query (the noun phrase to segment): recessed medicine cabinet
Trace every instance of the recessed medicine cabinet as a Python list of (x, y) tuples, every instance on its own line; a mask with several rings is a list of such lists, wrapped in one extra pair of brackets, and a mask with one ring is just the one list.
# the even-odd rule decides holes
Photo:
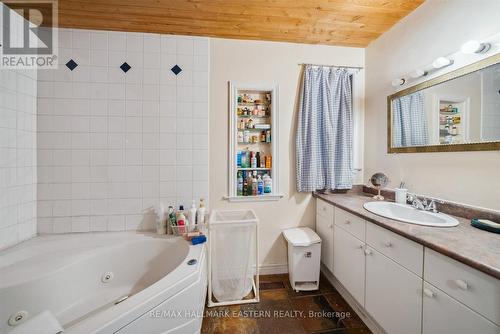
[(230, 140), (229, 153), (229, 193), (226, 198), (230, 201), (256, 201), (277, 200), (283, 196), (279, 193), (278, 156), (278, 86), (273, 84), (246, 84), (229, 82), (230, 95), (229, 112), (230, 116), (229, 129)]

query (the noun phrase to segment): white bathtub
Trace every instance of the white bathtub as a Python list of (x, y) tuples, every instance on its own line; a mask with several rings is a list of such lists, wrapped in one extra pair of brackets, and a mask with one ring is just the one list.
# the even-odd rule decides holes
[[(104, 232), (40, 236), (12, 248), (0, 252), (0, 333), (8, 333), (14, 328), (22, 329), (22, 322), (13, 327), (8, 325), (9, 317), (19, 311), (28, 311), (27, 320), (48, 309), (63, 327), (65, 333), (77, 334), (104, 333), (198, 333), (201, 327), (202, 315), (206, 293), (206, 265), (204, 244), (193, 246), (180, 237), (159, 236), (153, 233), (133, 232)], [(112, 279), (102, 282), (107, 273), (111, 273)], [(130, 296), (125, 300), (115, 305), (123, 296)], [(195, 264), (187, 264), (192, 259), (196, 260)]]

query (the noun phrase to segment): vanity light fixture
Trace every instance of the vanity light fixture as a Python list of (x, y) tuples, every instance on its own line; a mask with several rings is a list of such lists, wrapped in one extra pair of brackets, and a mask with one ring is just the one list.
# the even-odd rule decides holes
[(440, 57), (436, 59), (435, 59), (432, 65), (435, 69), (439, 69), (452, 65), (454, 61), (448, 58), (444, 57)]
[(393, 87), (396, 87), (404, 85), (406, 81), (404, 78), (399, 78), (392, 80), (392, 82), (391, 83)]
[(461, 52), (465, 54), (480, 54), (485, 53), (491, 48), (491, 44), (489, 43), (482, 43), (478, 41), (474, 40), (470, 40), (465, 43), (461, 46)]
[(421, 69), (416, 69), (409, 74), (411, 78), (416, 79), (427, 75), (428, 73), (428, 72)]

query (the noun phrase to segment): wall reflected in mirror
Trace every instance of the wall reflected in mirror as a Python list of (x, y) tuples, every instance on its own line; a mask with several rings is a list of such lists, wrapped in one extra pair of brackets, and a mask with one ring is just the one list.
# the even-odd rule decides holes
[(500, 142), (500, 62), (487, 67), (435, 85), (406, 95), (390, 98), (391, 126), (391, 148), (398, 148), (420, 146), (455, 145), (477, 143)]

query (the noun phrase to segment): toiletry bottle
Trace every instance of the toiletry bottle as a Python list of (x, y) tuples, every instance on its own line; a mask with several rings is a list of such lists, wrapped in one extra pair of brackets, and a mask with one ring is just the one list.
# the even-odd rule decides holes
[(251, 155), (252, 151), (250, 151), (247, 147), (246, 156), (247, 154), (246, 161), (246, 166), (244, 167), (249, 168), (250, 168), (251, 164)]
[(261, 164), (260, 159), (261, 161), (260, 156), (260, 152), (256, 152), (256, 165), (255, 169), (256, 168), (260, 167)]
[(251, 161), (251, 168), (257, 168), (257, 160), (255, 152), (252, 152)]
[(271, 132), (272, 131), (268, 130), (266, 132), (266, 142), (269, 143), (271, 142)]
[(262, 131), (260, 137), (260, 141), (262, 142), (266, 142), (266, 132), (264, 131)]
[(237, 141), (238, 143), (242, 143), (244, 139), (244, 135), (242, 130), (239, 130), (237, 133)]
[(270, 177), (266, 174), (264, 177), (264, 193), (271, 193), (272, 191), (272, 181), (271, 177)]
[(265, 168), (270, 169), (271, 167), (271, 155), (269, 155), (265, 157)]
[[(186, 218), (183, 211), (184, 211), (184, 209), (183, 205), (180, 205), (177, 214), (177, 225), (180, 226), (185, 226), (186, 224)], [(185, 227), (179, 227), (178, 230), (179, 233), (184, 233), (185, 231)]]
[(246, 196), (248, 191), (248, 186), (247, 179), (245, 173), (244, 171), (242, 177), (243, 181), (242, 196)]
[(243, 141), (241, 142), (248, 143), (250, 142), (250, 131), (248, 130), (244, 130), (243, 133)]
[(192, 200), (192, 205), (191, 207), (188, 211), (188, 224), (191, 225), (195, 225), (196, 223), (196, 209), (195, 200)]
[(254, 175), (252, 181), (252, 194), (253, 196), (257, 196), (258, 192), (258, 183), (256, 175), (256, 173), (258, 172), (254, 171)]
[(237, 174), (237, 196), (242, 196), (243, 192), (243, 180), (242, 173), (240, 170)]
[(237, 153), (237, 167), (241, 167), (242, 161), (241, 162), (242, 158), (242, 151), (238, 150)]
[(204, 200), (202, 197), (200, 200), (199, 207), (197, 211), (196, 216), (197, 224), (204, 224), (205, 220), (206, 209), (205, 205)]
[(258, 187), (257, 193), (258, 195), (262, 195), (264, 191), (264, 183), (261, 177), (261, 175), (258, 175), (257, 183)]
[(247, 196), (252, 196), (253, 194), (253, 187), (252, 189), (253, 183), (252, 174), (250, 173), (248, 173), (247, 184)]
[(241, 156), (240, 158), (241, 162), (240, 166), (243, 168), (246, 168), (247, 166), (247, 153), (248, 147), (245, 151), (241, 152)]
[(265, 160), (266, 156), (264, 155), (262, 155), (260, 159), (260, 166), (258, 167), (262, 168), (265, 168)]

